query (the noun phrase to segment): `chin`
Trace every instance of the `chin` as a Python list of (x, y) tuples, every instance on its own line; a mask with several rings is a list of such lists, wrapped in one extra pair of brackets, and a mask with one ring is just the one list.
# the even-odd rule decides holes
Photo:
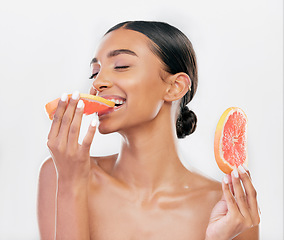
[(98, 130), (100, 133), (101, 134), (108, 134), (116, 132), (116, 131), (109, 128), (105, 128), (100, 126), (99, 125)]
[(112, 124), (107, 122), (108, 121), (103, 121), (99, 123), (98, 128), (97, 130), (102, 134), (108, 134), (113, 133), (118, 131), (118, 128)]

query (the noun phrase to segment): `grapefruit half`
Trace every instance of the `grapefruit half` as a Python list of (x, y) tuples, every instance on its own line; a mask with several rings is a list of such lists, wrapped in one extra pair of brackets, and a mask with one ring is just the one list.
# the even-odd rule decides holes
[[(104, 98), (88, 94), (80, 93), (80, 99), (82, 99), (85, 105), (84, 110), (84, 114), (88, 115), (92, 114), (96, 112), (100, 112), (114, 107), (115, 103)], [(50, 119), (52, 120), (58, 105), (60, 98), (58, 98), (50, 102), (45, 105), (45, 109)], [(71, 98), (72, 94), (68, 94), (68, 102), (70, 98)]]
[(243, 164), (247, 166), (247, 123), (248, 119), (243, 110), (237, 107), (231, 107), (224, 112), (220, 118), (215, 131), (214, 148), (215, 159), (217, 163), (220, 170), (227, 174), (232, 172), (233, 168)]

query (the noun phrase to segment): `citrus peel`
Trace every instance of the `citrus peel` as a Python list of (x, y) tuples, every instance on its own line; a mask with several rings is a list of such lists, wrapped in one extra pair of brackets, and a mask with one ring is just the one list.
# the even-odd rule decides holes
[[(116, 104), (114, 102), (101, 97), (88, 94), (80, 93), (80, 99), (82, 99), (84, 103), (84, 114), (89, 115), (94, 113), (97, 112), (105, 111), (105, 110), (113, 108)], [(60, 98), (58, 98), (50, 102), (45, 105), (45, 109), (50, 119), (52, 120), (58, 105)], [(70, 98), (71, 98), (72, 94), (68, 94), (68, 102)]]

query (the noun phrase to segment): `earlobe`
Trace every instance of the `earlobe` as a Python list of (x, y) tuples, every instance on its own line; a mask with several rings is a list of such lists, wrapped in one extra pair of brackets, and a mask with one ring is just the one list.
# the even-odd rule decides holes
[(167, 82), (169, 82), (169, 86), (164, 96), (164, 100), (167, 101), (171, 102), (182, 98), (189, 90), (191, 86), (191, 81), (188, 75), (187, 74), (182, 72), (183, 73), (179, 73), (172, 75), (169, 76)]

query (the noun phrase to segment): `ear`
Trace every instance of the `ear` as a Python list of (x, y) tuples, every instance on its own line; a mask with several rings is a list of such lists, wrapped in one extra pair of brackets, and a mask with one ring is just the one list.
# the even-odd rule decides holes
[(191, 86), (191, 81), (189, 77), (186, 73), (181, 72), (173, 75), (168, 76), (167, 83), (168, 81), (169, 85), (164, 96), (164, 100), (167, 101), (171, 102), (182, 98), (189, 90), (189, 89)]

